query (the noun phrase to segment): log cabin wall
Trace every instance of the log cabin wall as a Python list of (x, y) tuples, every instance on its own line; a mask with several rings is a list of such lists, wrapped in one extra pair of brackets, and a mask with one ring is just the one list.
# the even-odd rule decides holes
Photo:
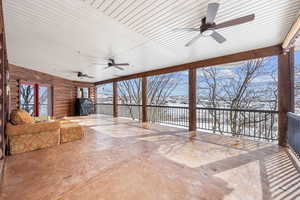
[(0, 1), (0, 180), (3, 176), (3, 174), (5, 162), (6, 142), (7, 138), (5, 136), (4, 132), (7, 120), (9, 104), (8, 102), (9, 98), (8, 81), (8, 73), (9, 69), (8, 64), (7, 57), (6, 40), (4, 22), (2, 5), (2, 1)]
[(61, 118), (65, 116), (73, 116), (75, 112), (74, 107), (75, 101), (77, 94), (77, 87), (88, 87), (90, 92), (90, 96), (94, 102), (95, 100), (95, 87), (93, 83), (74, 81), (69, 80), (58, 77), (48, 74), (28, 69), (10, 64), (10, 77), (11, 99), (11, 109), (19, 108), (19, 82), (24, 81), (37, 83), (44, 84), (48, 84), (52, 86), (52, 94), (53, 116), (56, 118)]

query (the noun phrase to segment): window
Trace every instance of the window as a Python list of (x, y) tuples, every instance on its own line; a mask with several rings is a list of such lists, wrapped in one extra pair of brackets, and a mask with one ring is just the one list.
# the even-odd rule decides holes
[(34, 115), (35, 111), (35, 97), (34, 93), (35, 93), (34, 85), (29, 83), (22, 83), (20, 86), (20, 108), (27, 111), (29, 114)]
[(89, 88), (77, 88), (77, 98), (89, 98)]
[(51, 95), (51, 87), (43, 85), (39, 85), (38, 88), (39, 88), (38, 91), (39, 92), (38, 101), (39, 108), (38, 111), (38, 116), (51, 116), (52, 114), (51, 110), (52, 112)]
[(21, 82), (20, 87), (20, 108), (27, 111), (27, 112), (33, 116), (51, 116), (52, 114), (52, 97), (51, 86), (47, 85), (38, 84), (27, 82)]

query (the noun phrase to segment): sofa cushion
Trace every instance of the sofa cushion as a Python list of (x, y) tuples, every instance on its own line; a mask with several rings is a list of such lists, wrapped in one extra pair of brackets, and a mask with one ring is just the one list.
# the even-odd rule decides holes
[(38, 134), (42, 132), (51, 131), (55, 131), (60, 129), (60, 124), (58, 121), (54, 121), (52, 122), (44, 122), (28, 124), (18, 125), (12, 125), (11, 123), (7, 123), (6, 129), (6, 133), (8, 136), (12, 136), (28, 134)]
[(11, 115), (11, 119), (10, 119), (12, 124), (15, 125), (29, 124), (34, 123), (34, 119), (29, 115), (29, 113), (23, 110), (19, 109), (14, 109), (16, 110), (12, 110)]
[(84, 136), (84, 132), (83, 127), (76, 123), (63, 123), (65, 124), (61, 124), (61, 128), (60, 131), (61, 137), (60, 139), (61, 143), (71, 142), (72, 141), (80, 139)]
[(19, 153), (32, 151), (58, 145), (60, 142), (60, 130), (58, 129), (53, 131), (48, 131), (42, 132), (38, 134), (27, 134), (23, 135), (11, 136), (9, 138), (10, 151), (11, 155)]

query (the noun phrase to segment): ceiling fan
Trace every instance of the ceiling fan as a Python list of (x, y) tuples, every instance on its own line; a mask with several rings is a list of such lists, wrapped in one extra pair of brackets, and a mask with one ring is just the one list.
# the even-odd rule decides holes
[(89, 74), (85, 74), (81, 72), (74, 72), (77, 73), (77, 77), (80, 78), (95, 78), (92, 76), (87, 75)]
[(255, 14), (253, 14), (238, 18), (224, 22), (219, 24), (215, 24), (214, 20), (215, 20), (220, 4), (218, 3), (209, 3), (208, 5), (207, 12), (207, 16), (201, 19), (202, 23), (200, 27), (198, 28), (177, 28), (172, 30), (177, 31), (195, 32), (199, 32), (200, 33), (196, 36), (190, 41), (185, 45), (187, 47), (191, 45), (196, 42), (199, 38), (203, 36), (206, 37), (210, 36), (211, 37), (219, 43), (222, 43), (226, 41), (226, 38), (225, 38), (219, 33), (216, 30), (233, 26), (249, 22), (255, 19)]
[[(108, 61), (108, 63), (104, 65), (106, 65), (108, 66), (103, 69), (115, 68), (120, 70), (124, 70), (124, 68), (120, 66), (129, 66), (129, 63), (116, 63), (114, 59), (113, 58), (109, 58)], [(95, 63), (94, 64), (98, 65), (102, 65), (104, 64)]]

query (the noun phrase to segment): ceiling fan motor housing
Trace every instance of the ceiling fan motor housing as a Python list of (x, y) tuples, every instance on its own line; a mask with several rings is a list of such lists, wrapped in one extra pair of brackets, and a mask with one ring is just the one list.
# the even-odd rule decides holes
[(200, 31), (203, 36), (209, 36), (214, 32), (214, 28), (212, 28), (216, 25), (215, 23), (211, 24), (207, 24), (206, 21), (206, 17), (202, 18), (202, 25), (200, 27)]

